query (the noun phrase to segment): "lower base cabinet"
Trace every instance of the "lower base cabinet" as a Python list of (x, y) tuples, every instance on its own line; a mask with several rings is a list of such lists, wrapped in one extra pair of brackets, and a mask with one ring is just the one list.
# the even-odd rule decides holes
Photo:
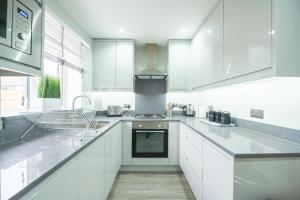
[(193, 192), (196, 199), (199, 200), (233, 200), (233, 177), (234, 162), (233, 158), (228, 155), (206, 140), (196, 132), (191, 129), (185, 125), (181, 124), (180, 129), (180, 165)]
[(105, 200), (109, 193), (120, 167), (122, 158), (122, 153), (121, 124), (119, 123), (112, 128), (76, 156), (76, 157), (69, 161), (37, 186), (19, 199), (23, 200)]
[(104, 163), (105, 156), (104, 151), (104, 141), (105, 143), (103, 136), (96, 141), (92, 144), (78, 156), (78, 179), (79, 189), (78, 187), (79, 200), (105, 200), (104, 185), (105, 184), (104, 177), (105, 172)]
[(216, 147), (216, 146), (205, 140), (203, 143), (203, 200), (233, 200), (234, 173), (234, 159), (221, 150)]
[[(195, 137), (200, 137), (200, 140), (202, 140), (201, 136), (200, 136), (196, 133), (195, 133), (189, 128), (182, 124), (180, 126), (180, 149), (179, 147), (180, 155), (180, 165), (191, 188), (196, 199), (198, 200), (202, 200), (203, 195), (202, 187), (203, 183), (202, 178), (202, 144), (200, 144), (196, 147), (192, 144), (195, 142), (191, 140), (195, 139)], [(197, 139), (199, 142), (199, 138)], [(198, 147), (200, 146), (201, 148)]]
[(20, 199), (23, 200), (74, 200), (78, 200), (78, 181), (77, 164), (77, 160), (72, 160), (48, 178)]

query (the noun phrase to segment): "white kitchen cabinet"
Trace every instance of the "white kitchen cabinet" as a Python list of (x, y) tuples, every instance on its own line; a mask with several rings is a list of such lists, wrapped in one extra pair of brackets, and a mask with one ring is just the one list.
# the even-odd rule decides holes
[(118, 172), (120, 168), (122, 161), (122, 127), (120, 123), (119, 123), (111, 130), (112, 132), (112, 144), (113, 162), (113, 169), (114, 167), (113, 175), (115, 179), (115, 176)]
[(104, 167), (104, 141), (103, 137), (101, 137), (87, 148), (83, 152), (79, 154), (78, 159), (78, 182), (79, 188), (78, 192), (79, 196), (79, 200), (105, 200), (104, 183), (104, 178), (105, 174)]
[(192, 38), (191, 45), (191, 60), (190, 79), (190, 85), (191, 89), (193, 89), (201, 86), (201, 80), (199, 76), (200, 76), (201, 72), (201, 56), (200, 58), (201, 45), (202, 35), (200, 31), (199, 32), (198, 31), (193, 39)]
[(297, 53), (300, 51), (300, 30), (299, 26), (300, 18), (300, 2), (296, 0), (289, 0), (285, 1), (277, 0), (256, 0), (252, 1), (242, 0), (238, 1), (232, 0), (224, 0), (211, 12), (191, 41), (191, 56), (190, 85), (191, 89), (218, 87), (221, 86), (274, 77), (300, 77), (300, 58)]
[(121, 134), (121, 125), (120, 123), (116, 125), (106, 133), (105, 132), (104, 138), (105, 148), (104, 153), (105, 151), (105, 157), (104, 161), (105, 165), (104, 167), (105, 171), (104, 181), (105, 179), (105, 199), (109, 193), (114, 182), (116, 176), (120, 167), (122, 157)]
[(218, 200), (222, 199), (227, 200), (233, 200), (234, 173), (234, 159), (227, 154), (208, 141), (206, 139), (203, 143), (203, 200)]
[(221, 2), (215, 10), (204, 23), (195, 37), (192, 41), (191, 54), (192, 65), (191, 70), (191, 76), (192, 80), (191, 87), (194, 88), (210, 84), (214, 82), (222, 81), (223, 77), (223, 2)]
[(116, 65), (116, 79), (115, 77), (116, 83), (116, 88), (119, 89), (127, 89), (129, 90), (133, 88), (133, 80), (134, 60), (134, 46), (133, 41), (117, 41)]
[(95, 141), (88, 146), (80, 153), (65, 164), (37, 186), (19, 199), (23, 200), (80, 200), (103, 200), (107, 198), (119, 169), (122, 162), (122, 132), (121, 123), (118, 123)]
[[(193, 145), (192, 141), (196, 136), (197, 138), (199, 134), (192, 130), (188, 127), (182, 124), (180, 126), (180, 165), (192, 190), (194, 195), (197, 200), (202, 200), (203, 191), (202, 190), (202, 184), (203, 186), (202, 177), (202, 172), (203, 174), (202, 165), (202, 151), (201, 152), (197, 146), (197, 148)], [(197, 140), (198, 142), (200, 141), (199, 145), (202, 149), (202, 140)], [(201, 138), (201, 136), (198, 137)]]
[(224, 74), (226, 78), (230, 78), (235, 77), (265, 69), (271, 68), (271, 50), (272, 36), (271, 32), (272, 30), (272, 0), (242, 0), (238, 1), (234, 0), (225, 0), (224, 5)]
[(132, 161), (132, 141), (132, 122), (124, 122), (122, 126), (122, 150), (123, 148), (122, 155), (122, 164), (125, 165), (131, 165)]
[(188, 73), (190, 62), (190, 40), (170, 40), (168, 46), (168, 54), (169, 52), (168, 61), (168, 87), (169, 91), (184, 91), (188, 89)]
[(125, 91), (133, 89), (133, 79), (134, 57), (134, 42), (130, 40), (102, 40), (96, 39), (93, 41), (94, 51), (94, 59), (93, 68), (94, 78), (93, 82), (95, 90), (125, 90)]
[(112, 138), (112, 134), (110, 134), (111, 130), (104, 135), (105, 147), (105, 151), (104, 149), (105, 155), (105, 162), (104, 160), (105, 165), (104, 170), (105, 168), (105, 178), (104, 176), (105, 184), (105, 197), (107, 197), (113, 184), (114, 178), (114, 164), (113, 157)]
[(73, 160), (71, 161), (70, 161), (65, 165), (61, 168), (57, 170), (54, 174), (49, 177), (35, 188), (25, 195), (26, 196), (21, 197), (21, 200), (54, 200), (52, 199), (59, 200), (78, 200), (78, 183), (77, 164), (77, 160)]
[(188, 178), (189, 171), (188, 168), (187, 158), (188, 148), (188, 139), (187, 135), (186, 128), (183, 124), (180, 124), (180, 129), (179, 140), (180, 138), (179, 145), (179, 156), (180, 166), (186, 177)]
[(173, 165), (177, 166), (178, 164), (178, 136), (179, 124), (176, 122), (169, 122), (169, 129), (168, 136), (169, 134), (168, 141), (169, 139), (168, 144), (169, 144), (168, 149), (168, 159), (169, 165)]
[(95, 40), (94, 43), (94, 88), (97, 89), (114, 89), (116, 85), (116, 41), (104, 40)]

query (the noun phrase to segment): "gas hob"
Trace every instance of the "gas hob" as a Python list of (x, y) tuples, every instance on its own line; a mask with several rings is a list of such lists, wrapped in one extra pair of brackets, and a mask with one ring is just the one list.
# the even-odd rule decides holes
[(164, 119), (165, 117), (164, 115), (160, 114), (136, 114), (135, 117), (137, 119)]

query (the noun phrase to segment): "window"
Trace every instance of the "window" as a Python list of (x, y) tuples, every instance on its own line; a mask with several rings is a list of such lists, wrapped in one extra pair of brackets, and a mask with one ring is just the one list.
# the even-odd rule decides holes
[[(74, 97), (82, 93), (82, 76), (84, 72), (85, 54), (87, 46), (72, 30), (65, 26), (58, 20), (46, 9), (45, 25), (44, 58), (44, 74), (59, 77), (61, 81), (62, 89), (63, 108), (72, 108), (72, 101)], [(0, 77), (0, 112), (2, 116), (13, 115), (28, 109), (41, 109), (43, 104), (42, 99), (37, 97), (37, 93), (39, 82), (39, 77)]]
[(1, 89), (0, 93), (1, 99), (1, 104), (0, 109), (1, 107), (1, 112), (7, 115), (15, 114), (16, 110), (21, 111), (26, 109), (27, 107), (27, 86), (28, 82), (26, 77), (0, 77), (0, 81)]
[(72, 32), (69, 28), (64, 26), (48, 11), (46, 11), (45, 26), (45, 48), (44, 53), (45, 57), (44, 62), (44, 73), (50, 75), (60, 77), (62, 85), (63, 107), (66, 108), (71, 108), (72, 101), (74, 97), (82, 93), (82, 75), (84, 71), (84, 52), (87, 48), (79, 38), (77, 35)]

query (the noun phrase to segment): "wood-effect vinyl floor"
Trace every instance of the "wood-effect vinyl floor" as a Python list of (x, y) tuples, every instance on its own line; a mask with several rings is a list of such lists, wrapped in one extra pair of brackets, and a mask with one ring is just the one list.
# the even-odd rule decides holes
[(194, 196), (189, 186), (183, 173), (156, 173), (151, 172), (147, 173), (143, 172), (122, 172), (118, 174), (118, 175), (108, 197), (108, 200), (195, 200)]

